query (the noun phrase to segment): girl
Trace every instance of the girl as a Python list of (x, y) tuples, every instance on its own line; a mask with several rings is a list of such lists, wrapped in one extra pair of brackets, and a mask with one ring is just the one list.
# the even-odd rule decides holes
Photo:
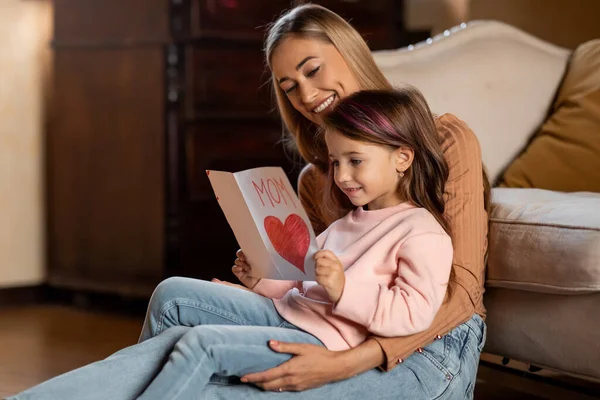
[(166, 364), (139, 399), (189, 399), (203, 391), (212, 375), (237, 376), (274, 367), (282, 362), (282, 355), (271, 351), (266, 344), (270, 336), (292, 336), (296, 342), (325, 345), (329, 350), (346, 350), (361, 344), (370, 333), (385, 336), (409, 335), (428, 329), (444, 298), (452, 264), (452, 245), (444, 216), (444, 185), (448, 175), (448, 169), (439, 145), (434, 122), (424, 98), (416, 89), (406, 88), (398, 91), (364, 91), (342, 99), (331, 113), (324, 118), (325, 138), (330, 159), (329, 186), (324, 203), (336, 208), (348, 200), (357, 208), (333, 224), (316, 239), (322, 249), (315, 254), (316, 282), (281, 281), (252, 278), (252, 269), (241, 254), (232, 270), (244, 285), (267, 298), (273, 299), (272, 303), (255, 295), (222, 299), (230, 295), (229, 288), (207, 283), (210, 294), (197, 314), (210, 314), (199, 318), (210, 321), (216, 311), (225, 318), (245, 321), (243, 326), (225, 326), (211, 322), (193, 328), (179, 341)]

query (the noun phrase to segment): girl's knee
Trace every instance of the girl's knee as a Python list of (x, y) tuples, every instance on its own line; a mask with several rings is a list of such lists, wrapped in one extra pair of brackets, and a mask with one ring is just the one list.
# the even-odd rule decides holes
[(171, 277), (164, 280), (158, 284), (153, 293), (150, 300), (150, 309), (159, 309), (165, 304), (169, 302), (181, 294), (181, 289), (183, 286), (186, 278), (178, 277)]

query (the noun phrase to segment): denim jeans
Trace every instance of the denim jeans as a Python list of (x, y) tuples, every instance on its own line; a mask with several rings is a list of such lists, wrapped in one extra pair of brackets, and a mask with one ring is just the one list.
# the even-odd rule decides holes
[[(196, 368), (203, 369), (202, 336), (208, 336), (210, 345), (215, 346), (223, 332), (232, 332), (241, 327), (240, 332), (253, 324), (256, 309), (273, 302), (256, 294), (218, 284), (183, 278), (170, 278), (159, 285), (153, 295), (139, 344), (126, 348), (106, 359), (60, 376), (26, 391), (11, 399), (134, 399), (142, 393), (145, 398), (156, 399), (186, 398), (193, 399), (229, 399), (233, 398), (256, 399), (365, 399), (468, 399), (472, 398), (479, 357), (485, 338), (485, 325), (478, 315), (426, 347), (422, 353), (415, 353), (389, 372), (371, 370), (349, 379), (302, 392), (266, 392), (252, 385), (243, 384), (227, 375), (242, 375), (250, 371), (264, 369), (259, 358), (269, 354), (269, 363), (276, 364), (286, 361), (292, 356), (271, 352), (267, 347), (266, 341), (272, 338), (284, 341), (300, 341), (318, 343), (313, 337), (285, 323), (279, 327), (280, 316), (266, 312), (262, 317), (269, 320), (267, 327), (256, 329), (264, 331), (264, 336), (258, 335), (257, 356), (250, 356), (252, 362), (242, 358), (242, 366), (236, 364), (240, 359), (233, 343), (217, 357), (217, 364), (209, 366), (215, 373), (207, 386), (204, 382), (197, 384), (193, 378)], [(201, 328), (190, 327), (204, 324), (214, 335), (200, 335)], [(243, 352), (245, 346), (242, 342), (237, 349)], [(173, 376), (172, 381), (160, 376)], [(298, 336), (291, 339), (286, 334)], [(174, 393), (181, 397), (170, 397)]]

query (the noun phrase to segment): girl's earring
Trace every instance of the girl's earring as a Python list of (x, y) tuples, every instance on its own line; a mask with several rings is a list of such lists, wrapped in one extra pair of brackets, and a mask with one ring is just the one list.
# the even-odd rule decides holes
[(402, 177), (404, 177), (404, 172), (400, 171), (402, 172), (399, 172), (399, 176)]

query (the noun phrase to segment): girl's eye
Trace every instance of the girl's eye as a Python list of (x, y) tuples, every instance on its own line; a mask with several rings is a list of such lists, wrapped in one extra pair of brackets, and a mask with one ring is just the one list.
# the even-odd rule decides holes
[(337, 167), (339, 166), (339, 162), (337, 161), (331, 161), (331, 163), (333, 167)]
[(356, 159), (352, 159), (351, 162), (352, 165), (357, 166), (357, 165), (361, 164), (362, 160)]
[(315, 75), (320, 69), (321, 67), (319, 66), (309, 72), (307, 75), (307, 77), (311, 77)]

